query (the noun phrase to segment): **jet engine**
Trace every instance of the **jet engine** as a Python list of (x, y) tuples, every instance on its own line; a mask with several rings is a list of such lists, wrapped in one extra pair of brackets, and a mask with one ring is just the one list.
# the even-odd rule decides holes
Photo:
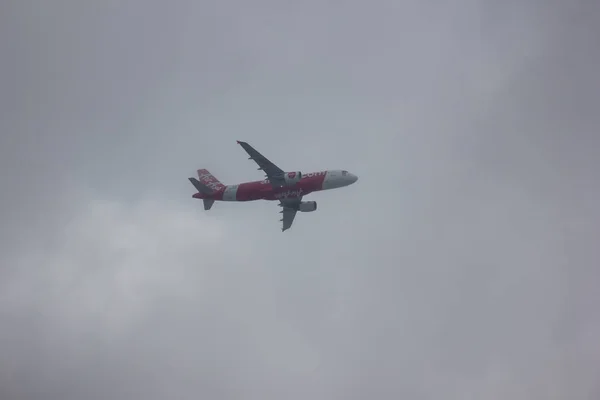
[(302, 176), (301, 172), (299, 171), (295, 171), (297, 172), (286, 172), (284, 175), (285, 182), (286, 186), (294, 186), (297, 182), (301, 180)]
[(305, 202), (301, 202), (298, 207), (298, 211), (303, 212), (311, 212), (316, 210), (317, 208), (317, 202), (315, 201), (309, 201)]

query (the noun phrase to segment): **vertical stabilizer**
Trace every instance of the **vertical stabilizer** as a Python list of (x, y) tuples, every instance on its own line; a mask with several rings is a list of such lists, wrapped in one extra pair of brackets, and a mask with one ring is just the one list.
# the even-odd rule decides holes
[(203, 195), (197, 198), (207, 197), (209, 198), (203, 198), (204, 210), (210, 210), (215, 202), (214, 198), (210, 198), (226, 187), (213, 175), (206, 169), (197, 169), (198, 179), (191, 177), (187, 179), (193, 184), (197, 191)]
[(215, 176), (206, 169), (198, 169), (197, 172), (199, 181), (214, 191), (218, 191), (224, 188), (226, 186), (218, 180)]

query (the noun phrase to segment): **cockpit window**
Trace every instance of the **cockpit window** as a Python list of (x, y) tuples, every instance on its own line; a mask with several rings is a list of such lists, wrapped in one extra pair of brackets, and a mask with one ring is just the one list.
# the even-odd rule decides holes
[(344, 170), (342, 172), (342, 176), (346, 176), (348, 173), (348, 171)]

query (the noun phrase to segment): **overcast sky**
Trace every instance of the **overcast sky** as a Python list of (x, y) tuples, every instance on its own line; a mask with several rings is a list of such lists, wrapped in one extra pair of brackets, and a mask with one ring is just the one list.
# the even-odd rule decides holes
[[(3, 0), (0, 9), (0, 392), (1, 400), (310, 399), (600, 399), (599, 235), (600, 107), (600, 7), (592, 1), (461, 0), (452, 2), (394, 1), (157, 1)], [(206, 213), (186, 178), (206, 167), (226, 184), (262, 178), (235, 140), (247, 141), (285, 170), (347, 169), (360, 177), (354, 186), (307, 196), (320, 204), (317, 212), (298, 215), (291, 230), (281, 233), (279, 208), (272, 202), (218, 203)]]

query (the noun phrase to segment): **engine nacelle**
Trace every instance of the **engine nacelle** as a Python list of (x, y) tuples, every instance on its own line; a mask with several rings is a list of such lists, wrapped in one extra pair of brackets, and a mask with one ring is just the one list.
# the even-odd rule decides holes
[(286, 172), (284, 175), (285, 182), (286, 186), (293, 186), (302, 179), (302, 175), (300, 171), (295, 171), (297, 172)]
[(302, 202), (299, 204), (298, 211), (303, 212), (311, 212), (316, 210), (317, 208), (317, 202), (315, 201), (309, 201), (305, 202)]

